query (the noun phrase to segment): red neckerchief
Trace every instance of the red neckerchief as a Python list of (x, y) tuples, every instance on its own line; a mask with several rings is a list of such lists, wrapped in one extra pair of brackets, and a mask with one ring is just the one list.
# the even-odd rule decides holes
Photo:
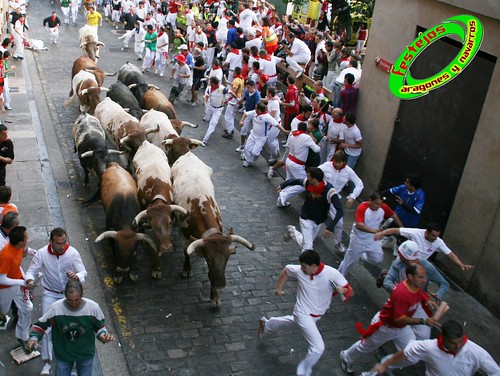
[(162, 31), (160, 31), (158, 35), (158, 37), (160, 37), (165, 33)]
[(211, 93), (219, 87), (219, 84), (215, 85), (211, 85), (210, 90)]
[(262, 57), (264, 59), (268, 61), (271, 61), (271, 56), (270, 55), (266, 55)]
[(314, 278), (314, 276), (318, 275), (323, 271), (325, 264), (321, 262), (316, 273), (314, 273), (310, 274), (310, 279), (313, 280)]
[(308, 119), (303, 118), (301, 114), (300, 114), (296, 116), (297, 119), (301, 121), (305, 121)]
[(318, 196), (322, 194), (326, 186), (326, 182), (325, 181), (321, 181), (317, 186), (313, 186), (312, 184), (308, 184), (307, 189), (307, 191), (314, 195), (316, 195)]
[(336, 168), (336, 167), (333, 161), (332, 162), (332, 166), (333, 166), (335, 170), (339, 171), (343, 170), (346, 166), (348, 164), (344, 163), (343, 165), (340, 169)]
[(241, 75), (235, 75), (234, 74), (233, 79), (239, 78), (243, 79), (243, 76)]
[(318, 94), (323, 94), (324, 92), (322, 88), (318, 90), (315, 92)]
[(52, 21), (55, 21), (57, 17), (58, 16), (53, 16), (51, 17)]
[(334, 118), (331, 119), (336, 123), (339, 124), (343, 123), (343, 119), (342, 118), (338, 121)]
[(296, 137), (300, 135), (300, 134), (304, 134), (306, 133), (305, 131), (297, 130), (295, 131), (294, 132), (293, 130), (292, 135)]
[(231, 52), (237, 55), (241, 54), (240, 53), (240, 50), (236, 48), (237, 49), (232, 49)]
[[(442, 335), (438, 335), (440, 336), (437, 339), (437, 344), (439, 349), (444, 352), (451, 355), (456, 356), (456, 353), (446, 349), (444, 346)], [(464, 344), (462, 345), (465, 345), (468, 339), (469, 338), (465, 335), (463, 335), (464, 340)]]
[(252, 55), (253, 58), (257, 60), (260, 60), (260, 55)]
[(58, 257), (64, 255), (68, 248), (69, 248), (69, 244), (68, 243), (65, 245), (63, 253), (59, 254), (57, 254), (52, 251), (52, 247), (50, 243), (48, 245), (48, 250), (49, 254), (54, 255)]

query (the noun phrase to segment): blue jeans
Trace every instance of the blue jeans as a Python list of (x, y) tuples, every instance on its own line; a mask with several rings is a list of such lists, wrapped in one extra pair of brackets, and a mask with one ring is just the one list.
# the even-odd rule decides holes
[(351, 167), (353, 170), (356, 164), (358, 159), (359, 159), (360, 155), (356, 156), (354, 156), (348, 155), (346, 152), (347, 160), (347, 166)]
[[(56, 367), (55, 376), (70, 376), (73, 367), (74, 361), (63, 361), (56, 358)], [(93, 363), (94, 357), (86, 360), (76, 362), (76, 365), (78, 376), (91, 376), (92, 374)]]

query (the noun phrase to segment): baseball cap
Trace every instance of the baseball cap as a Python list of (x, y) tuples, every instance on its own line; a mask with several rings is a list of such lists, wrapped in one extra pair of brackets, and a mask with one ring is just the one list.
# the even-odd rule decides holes
[(188, 48), (186, 44), (182, 44), (181, 46), (180, 44), (179, 50), (188, 50)]
[(419, 249), (419, 247), (417, 243), (413, 241), (409, 240), (407, 240), (400, 245), (398, 249), (400, 255), (404, 257), (405, 259), (410, 261), (414, 261), (418, 259)]
[(176, 60), (179, 62), (184, 63), (186, 63), (186, 59), (184, 55), (180, 54), (176, 56)]

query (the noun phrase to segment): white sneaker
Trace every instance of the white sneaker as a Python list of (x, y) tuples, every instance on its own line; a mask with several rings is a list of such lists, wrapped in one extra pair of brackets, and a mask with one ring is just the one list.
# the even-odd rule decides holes
[(287, 227), (287, 231), (283, 238), (283, 239), (285, 242), (289, 242), (292, 238), (294, 234), (295, 226), (291, 225), (288, 225)]
[(241, 145), (234, 151), (239, 152), (241, 152), (239, 153), (243, 152), (245, 147), (243, 146), (245, 145)]
[(338, 252), (343, 253), (345, 253), (347, 249), (343, 243), (336, 243), (336, 247), (338, 251)]
[(243, 167), (250, 167), (251, 165), (248, 161), (244, 160), (243, 163)]
[(52, 371), (51, 365), (49, 363), (45, 363), (45, 364), (42, 369), (40, 374), (41, 376), (46, 375), (50, 375)]
[(242, 161), (245, 160), (245, 154), (244, 149), (242, 152), (241, 150), (240, 157), (240, 158)]
[(274, 170), (272, 166), (270, 166), (268, 171), (267, 174), (268, 179), (272, 179), (274, 175)]
[(286, 207), (290, 206), (290, 203), (287, 201), (283, 202), (281, 197), (282, 196), (278, 195), (277, 203), (277, 207), (283, 208), (281, 207)]
[(3, 318), (0, 322), (0, 330), (7, 330), (9, 322), (11, 319), (11, 317), (7, 315), (4, 315), (4, 320)]
[(354, 372), (352, 365), (350, 363), (349, 364), (345, 358), (345, 350), (340, 352), (341, 367), (346, 373), (353, 374)]

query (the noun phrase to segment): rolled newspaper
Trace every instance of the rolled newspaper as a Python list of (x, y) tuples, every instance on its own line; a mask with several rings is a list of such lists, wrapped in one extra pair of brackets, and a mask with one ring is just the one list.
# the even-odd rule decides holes
[(444, 301), (441, 301), (441, 302), (434, 315), (434, 319), (437, 321), (439, 321), (450, 308), (448, 304)]

